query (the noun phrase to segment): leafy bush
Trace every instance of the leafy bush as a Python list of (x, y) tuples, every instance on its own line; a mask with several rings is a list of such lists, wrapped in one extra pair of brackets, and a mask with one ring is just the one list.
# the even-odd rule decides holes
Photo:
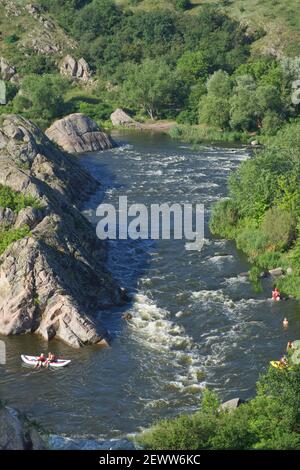
[(262, 224), (262, 231), (266, 236), (273, 250), (282, 250), (287, 249), (295, 238), (296, 234), (296, 221), (295, 216), (291, 213), (278, 207), (272, 207), (265, 213), (264, 218)]
[(214, 205), (212, 215), (210, 221), (210, 229), (213, 234), (223, 237), (230, 238), (234, 238), (238, 221), (238, 213), (236, 208), (234, 204), (231, 200), (225, 200), (221, 201)]
[(30, 230), (28, 226), (24, 226), (24, 227), (17, 229), (12, 229), (6, 230), (0, 229), (0, 255), (2, 255), (4, 251), (8, 248), (8, 246), (14, 242), (27, 236), (30, 234)]
[(265, 251), (268, 243), (268, 240), (265, 234), (251, 221), (247, 221), (242, 228), (238, 231), (236, 239), (237, 247), (246, 253), (250, 260), (251, 261), (255, 261), (256, 258)]
[(6, 186), (0, 185), (0, 207), (9, 208), (16, 213), (17, 213), (22, 209), (29, 206), (37, 208), (40, 208), (40, 204), (35, 198), (29, 195), (25, 195), (21, 193), (13, 191), (10, 187)]

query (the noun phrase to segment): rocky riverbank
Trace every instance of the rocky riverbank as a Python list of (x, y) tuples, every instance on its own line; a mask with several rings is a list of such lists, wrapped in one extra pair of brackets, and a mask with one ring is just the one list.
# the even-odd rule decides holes
[(96, 238), (95, 231), (88, 221), (83, 217), (78, 208), (81, 201), (98, 188), (99, 182), (81, 168), (76, 158), (58, 149), (33, 123), (17, 115), (4, 116), (0, 132), (0, 185), (34, 199), (34, 207), (27, 207), (13, 213), (11, 219), (6, 221), (4, 226), (0, 220), (2, 234), (8, 230), (13, 234), (17, 226), (30, 228), (23, 237), (9, 244), (0, 257), (0, 333), (4, 335), (27, 333), (39, 333), (46, 341), (56, 337), (75, 347), (93, 343), (105, 344), (109, 339), (105, 330), (97, 322), (95, 314), (101, 309), (124, 302), (124, 294), (105, 267), (106, 250), (104, 244)]

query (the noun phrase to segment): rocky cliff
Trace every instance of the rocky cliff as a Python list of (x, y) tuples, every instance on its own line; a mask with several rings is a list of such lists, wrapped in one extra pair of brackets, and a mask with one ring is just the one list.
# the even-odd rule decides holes
[(42, 438), (40, 433), (33, 424), (24, 416), (17, 411), (9, 407), (4, 406), (0, 404), (0, 450), (46, 450), (46, 440)]
[(122, 303), (123, 294), (105, 268), (105, 246), (96, 237), (94, 229), (78, 210), (78, 205), (87, 195), (95, 190), (99, 183), (80, 167), (75, 158), (61, 151), (33, 124), (22, 117), (14, 115), (5, 116), (0, 132), (0, 185), (7, 186), (18, 192), (35, 198), (35, 207), (26, 207), (13, 216), (9, 213), (11, 228), (29, 226), (30, 233), (9, 246), (0, 257), (0, 333), (6, 335), (25, 333), (38, 333), (48, 340), (56, 336), (75, 348), (84, 344), (105, 342), (108, 336), (96, 319), (96, 312), (106, 307)]
[(87, 116), (81, 113), (74, 113), (54, 122), (51, 127), (46, 130), (46, 135), (54, 142), (66, 151), (72, 153), (79, 153), (95, 151), (99, 151), (112, 148), (114, 144), (108, 135), (101, 130), (97, 123)]

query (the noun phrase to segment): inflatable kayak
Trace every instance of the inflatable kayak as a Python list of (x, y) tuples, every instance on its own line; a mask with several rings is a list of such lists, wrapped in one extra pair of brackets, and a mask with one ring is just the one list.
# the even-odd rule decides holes
[[(37, 365), (37, 362), (38, 356), (21, 355), (21, 358), (24, 363), (33, 367)], [(58, 359), (54, 362), (50, 363), (50, 367), (55, 368), (61, 368), (66, 366), (71, 363), (71, 360), (66, 360)]]
[(292, 367), (290, 366), (286, 366), (281, 364), (280, 361), (270, 361), (270, 365), (275, 368), (278, 369), (282, 370), (286, 369), (290, 369)]

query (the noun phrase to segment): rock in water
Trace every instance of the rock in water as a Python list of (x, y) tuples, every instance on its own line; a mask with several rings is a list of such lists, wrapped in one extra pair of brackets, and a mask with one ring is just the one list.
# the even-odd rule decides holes
[(113, 147), (113, 143), (109, 136), (106, 133), (102, 132), (97, 123), (90, 118), (80, 113), (75, 113), (53, 123), (53, 125), (49, 128), (45, 132), (48, 137), (66, 151), (72, 153), (83, 153), (93, 151), (99, 151), (111, 148)]
[(25, 224), (32, 230), (29, 235), (11, 244), (0, 257), (0, 333), (6, 335), (25, 333), (40, 333), (47, 341), (56, 336), (75, 348), (90, 343), (104, 343), (107, 336), (106, 330), (97, 322), (95, 314), (102, 308), (122, 303), (125, 297), (124, 293), (113, 280), (105, 267), (106, 252), (104, 243), (97, 239), (94, 229), (75, 206), (99, 186), (98, 182), (83, 170), (75, 158), (59, 150), (34, 124), (20, 116), (5, 116), (0, 132), (0, 184), (9, 186), (14, 190), (34, 197), (36, 201), (35, 208), (24, 208), (17, 216), (13, 227), (18, 228)]

